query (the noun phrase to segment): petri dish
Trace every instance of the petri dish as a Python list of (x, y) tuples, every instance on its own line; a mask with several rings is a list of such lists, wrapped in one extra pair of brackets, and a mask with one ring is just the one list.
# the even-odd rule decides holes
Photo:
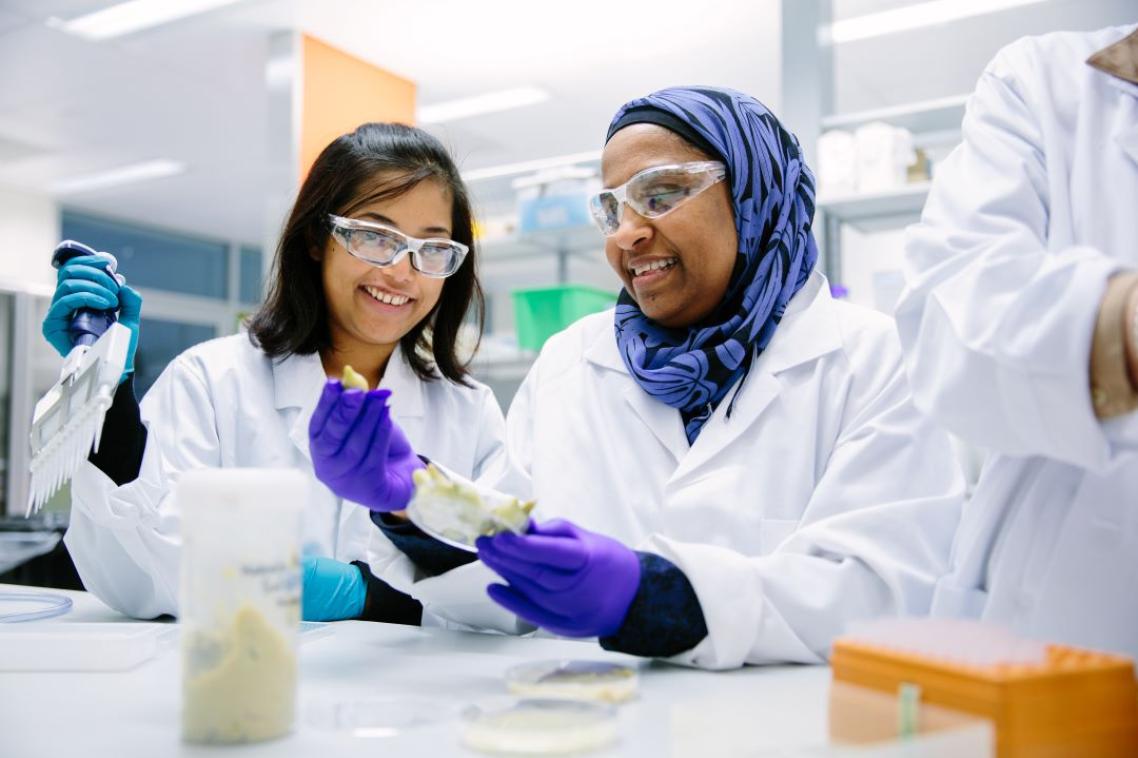
[(511, 704), (488, 707), (472, 705), (462, 713), (462, 742), (466, 747), (480, 752), (501, 755), (561, 755), (585, 753), (609, 746), (617, 740), (617, 721), (615, 708), (599, 703), (552, 699), (522, 699)]
[(487, 501), (479, 491), (464, 483), (452, 480), (433, 464), (415, 473), (415, 493), (405, 512), (411, 522), (426, 534), (443, 543), (468, 552), (477, 552), (476, 541), (479, 536), (490, 536), (507, 530), (519, 534), (524, 533), (529, 522), (529, 516), (534, 504), (503, 495), (495, 498), (493, 502)]
[(16, 623), (49, 619), (66, 614), (72, 608), (73, 602), (71, 598), (62, 594), (48, 593), (2, 592), (0, 596), (0, 623)]
[(391, 737), (410, 730), (458, 718), (460, 709), (457, 703), (418, 697), (384, 697), (341, 701), (316, 701), (306, 705), (304, 721), (310, 726), (320, 730), (346, 732), (357, 738), (376, 738)]
[(511, 693), (522, 697), (548, 699), (565, 699), (612, 703), (622, 703), (633, 699), (637, 696), (639, 687), (637, 670), (633, 667), (610, 662), (581, 660), (544, 660), (520, 664), (507, 670), (505, 676), (507, 687)]

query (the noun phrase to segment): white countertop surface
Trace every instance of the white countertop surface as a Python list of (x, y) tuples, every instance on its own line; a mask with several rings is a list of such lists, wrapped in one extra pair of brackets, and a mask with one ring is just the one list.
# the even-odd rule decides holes
[[(301, 637), (297, 723), (291, 736), (264, 743), (226, 748), (185, 745), (180, 740), (180, 659), (174, 631), (155, 657), (127, 672), (0, 672), (0, 757), (216, 756), (221, 752), (252, 756), (414, 756), (476, 755), (461, 746), (459, 713), (468, 705), (508, 701), (502, 674), (514, 664), (535, 660), (565, 658), (629, 662), (640, 667), (640, 697), (618, 707), (619, 743), (595, 756), (729, 755), (863, 755), (863, 749), (835, 749), (826, 738), (830, 671), (822, 666), (750, 667), (730, 672), (704, 672), (605, 652), (594, 643), (545, 638), (517, 638), (348, 620)], [(329, 726), (334, 709), (354, 706), (366, 713), (387, 714), (410, 710), (433, 721), (396, 729), (356, 730)], [(84, 592), (45, 591), (71, 595), (76, 603), (70, 613), (58, 619), (18, 624), (23, 632), (38, 624), (89, 622), (112, 624), (132, 623)], [(35, 589), (0, 585), (0, 591), (31, 592)], [(944, 754), (929, 748), (915, 754)]]

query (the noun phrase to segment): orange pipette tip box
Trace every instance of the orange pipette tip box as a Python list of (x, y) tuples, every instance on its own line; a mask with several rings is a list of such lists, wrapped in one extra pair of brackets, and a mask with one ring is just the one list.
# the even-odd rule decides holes
[[(986, 718), (994, 723), (998, 758), (1057, 758), (1062, 755), (1085, 758), (1132, 758), (1138, 755), (1138, 688), (1133, 663), (1129, 658), (1057, 645), (1046, 646), (1042, 661), (1031, 663), (972, 665), (952, 658), (904, 651), (851, 638), (841, 638), (834, 642), (831, 660), (834, 681), (897, 695), (904, 684), (919, 687), (920, 702)], [(840, 723), (849, 723), (849, 712), (836, 719), (832, 707), (830, 732), (840, 731)]]

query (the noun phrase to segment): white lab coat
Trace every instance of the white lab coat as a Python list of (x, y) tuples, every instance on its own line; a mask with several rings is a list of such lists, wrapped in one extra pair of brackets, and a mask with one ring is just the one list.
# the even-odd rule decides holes
[[(303, 516), (303, 549), (345, 562), (366, 559), (368, 539), (374, 530), (365, 507), (338, 498), (315, 478), (309, 452), (308, 423), (326, 378), (318, 355), (294, 356), (275, 363), (241, 334), (199, 344), (179, 356), (166, 368), (140, 405), (148, 435), (140, 476), (120, 488), (94, 465), (86, 462), (73, 479), (71, 520), (65, 541), (87, 589), (120, 612), (143, 619), (177, 612), (181, 517), (170, 495), (182, 470), (205, 467), (275, 467), (299, 469), (310, 477), (310, 490)], [(494, 396), (483, 384), (468, 389), (444, 380), (421, 382), (398, 349), (389, 362), (381, 386), (390, 389), (392, 413), (416, 451), (467, 477), (500, 476), (496, 469), (506, 464), (503, 416)]]
[(1133, 26), (1087, 34), (1063, 33), (1022, 40), (1001, 51), (983, 74), (965, 112), (962, 143), (940, 169), (920, 224), (910, 230), (907, 242), (907, 288), (896, 311), (916, 403), (971, 443), (993, 452), (961, 521), (951, 573), (938, 584), (933, 613), (986, 618), (1039, 638), (1138, 654), (1138, 413), (1105, 423), (1096, 420), (1090, 399), (1088, 368), (1094, 322), (1108, 277), (1121, 269), (1138, 267), (1138, 88), (1085, 65), (1088, 56), (1131, 32)]
[[(935, 581), (945, 569), (963, 495), (963, 482), (947, 436), (912, 407), (893, 324), (884, 316), (831, 299), (825, 278), (816, 272), (792, 301), (768, 348), (754, 363), (727, 420), (728, 399), (721, 403), (692, 447), (686, 440), (679, 412), (647, 396), (629, 375), (616, 348), (612, 310), (583, 319), (548, 341), (512, 404), (507, 421), (509, 447), (516, 466), (529, 475), (539, 518), (563, 517), (669, 559), (683, 570), (695, 589), (710, 632), (706, 640), (674, 661), (714, 669), (777, 661), (817, 662), (826, 658), (832, 638), (850, 621), (882, 614), (926, 614)], [(449, 619), (515, 631), (503, 610), (499, 619), (473, 602), (495, 578), (482, 563), (461, 567), (438, 577), (424, 578), (394, 559), (381, 536), (375, 547), (384, 577), (420, 599), (434, 612)]]

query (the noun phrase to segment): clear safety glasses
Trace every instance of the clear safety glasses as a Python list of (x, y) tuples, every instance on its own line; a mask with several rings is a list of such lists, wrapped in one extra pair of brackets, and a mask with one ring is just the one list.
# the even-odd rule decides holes
[(620, 226), (624, 204), (628, 205), (641, 216), (654, 219), (668, 214), (726, 177), (726, 169), (723, 163), (715, 161), (706, 161), (658, 166), (640, 171), (619, 187), (604, 190), (590, 198), (589, 207), (594, 221), (606, 237), (615, 234)]
[(456, 272), (469, 251), (468, 246), (452, 240), (441, 238), (422, 239), (409, 236), (395, 229), (379, 223), (347, 218), (329, 214), (333, 237), (353, 256), (374, 266), (382, 268), (396, 265), (406, 254), (410, 254), (413, 268), (426, 276), (434, 278), (445, 278)]

